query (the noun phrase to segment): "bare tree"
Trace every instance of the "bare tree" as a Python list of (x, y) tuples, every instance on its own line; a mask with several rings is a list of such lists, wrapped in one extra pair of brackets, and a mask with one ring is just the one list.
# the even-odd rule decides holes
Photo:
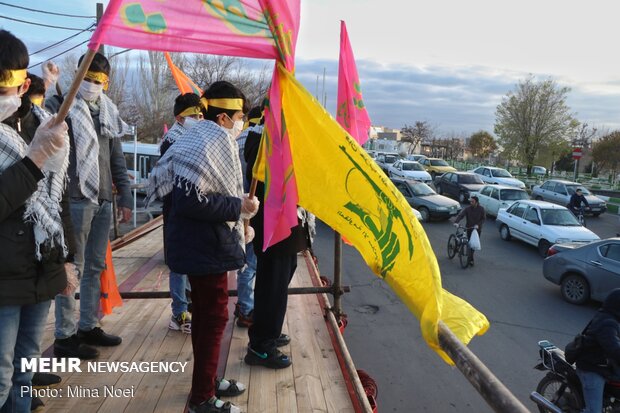
[(401, 131), (401, 140), (398, 148), (399, 153), (405, 155), (413, 153), (418, 146), (424, 141), (432, 139), (436, 133), (436, 128), (427, 121), (415, 121), (414, 125), (409, 125), (405, 124)]

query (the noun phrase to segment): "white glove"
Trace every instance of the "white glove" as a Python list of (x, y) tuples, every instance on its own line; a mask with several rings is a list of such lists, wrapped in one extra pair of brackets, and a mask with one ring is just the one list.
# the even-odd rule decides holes
[(478, 225), (474, 225), (474, 229), (478, 229)]
[(255, 197), (250, 198), (246, 193), (242, 199), (241, 214), (241, 218), (245, 220), (254, 217), (258, 211), (259, 206), (260, 204), (259, 200)]
[(65, 138), (68, 128), (67, 124), (63, 121), (57, 124), (52, 125), (56, 118), (55, 115), (42, 122), (36, 131), (33, 139), (28, 148), (26, 154), (41, 170), (48, 159), (55, 155), (62, 150), (66, 150)]
[(65, 263), (64, 266), (67, 278), (67, 284), (66, 288), (62, 291), (61, 295), (72, 296), (75, 292), (79, 285), (78, 270), (76, 266), (72, 263)]
[(459, 223), (453, 223), (454, 227), (459, 227)]
[(45, 83), (46, 89), (51, 86), (55, 85), (58, 80), (60, 71), (58, 67), (55, 63), (51, 61), (47, 61), (42, 67), (42, 77)]
[(248, 226), (245, 227), (245, 244), (248, 244), (252, 242), (255, 236), (255, 232), (253, 228), (254, 227)]

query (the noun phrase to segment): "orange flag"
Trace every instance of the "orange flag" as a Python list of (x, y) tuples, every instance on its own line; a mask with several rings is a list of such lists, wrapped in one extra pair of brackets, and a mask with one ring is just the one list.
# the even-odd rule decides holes
[(165, 57), (171, 71), (174, 80), (179, 90), (182, 94), (189, 93), (194, 93), (198, 95), (198, 96), (202, 96), (203, 91), (184, 73), (174, 64), (168, 52), (164, 52)]
[(122, 306), (123, 304), (118, 288), (113, 263), (111, 245), (108, 240), (105, 263), (106, 267), (102, 272), (100, 277), (101, 295), (100, 301), (102, 313), (105, 315), (111, 314), (114, 307)]

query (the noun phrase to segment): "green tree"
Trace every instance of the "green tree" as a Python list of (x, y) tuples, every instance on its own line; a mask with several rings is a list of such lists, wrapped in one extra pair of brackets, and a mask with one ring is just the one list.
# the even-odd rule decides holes
[(598, 170), (608, 170), (614, 177), (620, 169), (620, 131), (614, 131), (595, 142), (593, 146), (592, 155), (593, 160), (596, 164)]
[(496, 141), (490, 133), (481, 130), (471, 135), (469, 140), (468, 147), (474, 157), (479, 158), (486, 158), (493, 152), (498, 148)]
[(541, 148), (563, 140), (569, 140), (573, 138), (579, 123), (570, 112), (570, 108), (566, 105), (566, 98), (570, 88), (560, 87), (551, 79), (538, 82), (530, 76), (516, 86), (515, 90), (508, 93), (497, 108), (496, 112), (495, 133), (499, 138), (499, 143), (504, 149), (504, 155), (510, 159), (517, 159), (526, 165), (528, 175)]

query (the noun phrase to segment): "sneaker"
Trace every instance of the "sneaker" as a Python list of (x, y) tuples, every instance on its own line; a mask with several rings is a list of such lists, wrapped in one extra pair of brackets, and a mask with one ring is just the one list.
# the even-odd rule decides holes
[(248, 346), (248, 350), (246, 355), (244, 358), (245, 363), (249, 365), (259, 365), (263, 366), (267, 368), (275, 369), (279, 369), (289, 367), (292, 363), (290, 359), (287, 355), (276, 349), (269, 353), (265, 352), (258, 352), (254, 350)]
[(60, 383), (62, 380), (60, 376), (54, 374), (35, 372), (32, 379), (32, 387), (36, 389), (40, 389), (54, 386)]
[(30, 409), (31, 413), (38, 413), (44, 411), (45, 405), (42, 400), (38, 397), (32, 397), (31, 401), (31, 405)]
[(54, 354), (56, 357), (79, 358), (83, 360), (88, 360), (97, 358), (100, 352), (96, 349), (81, 342), (77, 335), (75, 334), (65, 339), (55, 339), (54, 344)]
[(251, 311), (246, 315), (239, 313), (236, 323), (238, 327), (244, 328), (248, 328), (252, 325), (253, 321), (253, 311)]
[(233, 379), (215, 379), (215, 388), (216, 386), (215, 395), (217, 397), (233, 397), (238, 396), (245, 392), (247, 386)]
[(88, 344), (98, 346), (105, 346), (107, 347), (120, 345), (122, 341), (121, 337), (112, 335), (105, 333), (100, 327), (96, 327), (89, 331), (78, 330), (78, 336), (80, 340)]
[(169, 329), (176, 331), (180, 331), (186, 334), (191, 334), (191, 316), (189, 312), (183, 312), (179, 316), (175, 317), (173, 314), (169, 323)]
[(277, 347), (281, 347), (285, 346), (289, 344), (291, 340), (289, 336), (285, 334), (281, 334), (275, 341)]
[(222, 401), (218, 399), (214, 396), (209, 400), (198, 405), (190, 403), (188, 407), (188, 412), (191, 413), (241, 413), (240, 408), (231, 403)]

